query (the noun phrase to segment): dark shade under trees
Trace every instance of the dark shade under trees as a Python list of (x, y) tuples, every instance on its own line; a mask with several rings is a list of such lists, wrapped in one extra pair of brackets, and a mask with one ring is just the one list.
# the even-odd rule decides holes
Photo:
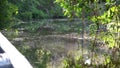
[(5, 28), (9, 28), (10, 25), (13, 19), (13, 15), (16, 14), (17, 8), (17, 7), (10, 3), (6, 0), (0, 0), (0, 30), (4, 29)]
[(56, 0), (8, 0), (9, 2), (15, 5), (19, 8), (18, 12), (19, 12), (17, 16), (16, 17), (21, 20), (25, 21), (32, 20), (37, 20), (47, 18), (59, 18), (64, 17), (62, 10), (62, 8), (57, 4), (53, 2)]

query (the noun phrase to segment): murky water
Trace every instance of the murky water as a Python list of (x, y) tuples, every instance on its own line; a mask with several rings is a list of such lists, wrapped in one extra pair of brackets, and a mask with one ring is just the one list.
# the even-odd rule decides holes
[[(61, 62), (65, 56), (66, 57), (69, 53), (71, 56), (80, 55), (82, 54), (82, 48), (81, 50), (82, 44), (82, 40), (81, 35), (76, 33), (56, 35), (37, 35), (37, 33), (35, 34), (36, 33), (32, 34), (27, 32), (20, 32), (16, 34), (17, 33), (6, 31), (8, 32), (3, 32), (8, 38), (15, 46), (20, 46), (25, 45), (33, 47), (43, 47), (43, 48), (51, 51), (52, 55), (51, 65), (52, 67), (50, 68), (56, 68), (56, 67), (61, 65)], [(96, 58), (96, 62), (94, 63), (98, 64), (101, 63), (99, 64), (103, 63), (104, 58), (103, 53), (107, 53), (107, 48), (103, 47), (97, 47), (96, 53), (97, 52), (96, 54), (95, 52), (93, 53), (97, 55)], [(83, 46), (83, 56), (86, 57), (86, 56), (89, 57), (87, 56), (91, 57), (92, 54), (90, 46), (90, 39), (86, 39), (85, 44)]]

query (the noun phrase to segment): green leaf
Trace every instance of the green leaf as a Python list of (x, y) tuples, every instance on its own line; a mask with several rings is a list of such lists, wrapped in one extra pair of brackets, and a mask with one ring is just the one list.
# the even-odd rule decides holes
[(117, 9), (116, 8), (114, 5), (110, 10), (113, 12)]
[(106, 0), (106, 2), (110, 3), (110, 0)]
[(94, 22), (98, 21), (97, 20), (95, 16), (94, 16), (90, 19)]

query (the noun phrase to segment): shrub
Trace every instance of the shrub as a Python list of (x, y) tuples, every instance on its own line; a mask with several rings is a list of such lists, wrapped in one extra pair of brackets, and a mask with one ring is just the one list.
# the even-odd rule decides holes
[(23, 20), (31, 20), (32, 18), (32, 12), (26, 12), (28, 11), (21, 13), (19, 17)]

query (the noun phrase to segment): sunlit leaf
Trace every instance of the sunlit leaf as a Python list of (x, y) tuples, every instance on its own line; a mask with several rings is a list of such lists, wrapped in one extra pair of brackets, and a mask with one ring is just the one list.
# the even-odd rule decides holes
[(110, 0), (106, 0), (106, 2), (110, 3)]
[(117, 9), (116, 8), (115, 6), (111, 8), (112, 13), (113, 12)]

